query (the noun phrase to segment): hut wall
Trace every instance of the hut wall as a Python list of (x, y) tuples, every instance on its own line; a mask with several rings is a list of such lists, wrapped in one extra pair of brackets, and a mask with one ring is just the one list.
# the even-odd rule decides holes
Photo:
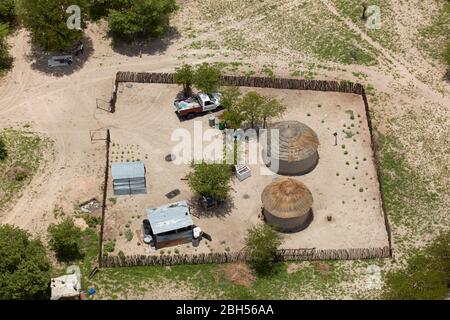
[[(278, 174), (283, 175), (291, 176), (296, 175), (301, 175), (306, 174), (314, 170), (317, 165), (319, 160), (319, 156), (318, 152), (312, 155), (308, 158), (300, 161), (290, 162), (276, 159), (268, 157), (266, 150), (263, 150), (263, 158), (270, 170), (271, 170)], [(278, 162), (278, 167), (272, 168), (272, 164), (276, 164), (274, 163)]]
[(313, 214), (312, 210), (303, 216), (292, 218), (285, 219), (277, 217), (271, 214), (268, 210), (264, 209), (264, 213), (265, 219), (267, 224), (274, 226), (279, 232), (289, 233), (293, 233), (298, 232), (305, 229), (309, 226), (313, 219)]
[(279, 168), (278, 173), (284, 175), (300, 175), (308, 173), (312, 171), (316, 166), (318, 162), (319, 158), (318, 151), (308, 158), (304, 159), (300, 161), (290, 162), (282, 160), (279, 160)]

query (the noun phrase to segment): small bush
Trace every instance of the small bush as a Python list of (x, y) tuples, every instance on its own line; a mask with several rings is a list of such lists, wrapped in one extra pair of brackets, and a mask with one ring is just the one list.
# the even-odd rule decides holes
[(25, 172), (18, 172), (15, 176), (15, 180), (19, 182), (24, 181), (28, 176), (29, 175)]
[(133, 237), (133, 232), (129, 229), (127, 229), (125, 233), (126, 240), (129, 242), (132, 241)]
[(6, 159), (8, 155), (7, 148), (6, 150), (6, 145), (2, 138), (0, 136), (0, 161), (2, 161)]
[(110, 241), (104, 244), (104, 248), (103, 248), (106, 253), (110, 253), (114, 252), (115, 248), (115, 243), (116, 242)]
[(250, 265), (259, 275), (269, 275), (273, 270), (274, 260), (276, 256), (277, 250), (281, 243), (279, 234), (266, 224), (258, 226), (249, 229), (245, 240), (248, 252), (251, 258)]
[(86, 214), (82, 216), (88, 226), (91, 228), (95, 228), (100, 222), (101, 219), (90, 214)]
[(81, 250), (82, 246), (82, 230), (75, 225), (72, 219), (68, 218), (64, 220), (64, 221), (57, 225), (53, 224), (49, 226), (48, 230), (50, 247), (56, 252), (57, 258), (61, 261), (72, 261), (78, 259), (82, 256)]

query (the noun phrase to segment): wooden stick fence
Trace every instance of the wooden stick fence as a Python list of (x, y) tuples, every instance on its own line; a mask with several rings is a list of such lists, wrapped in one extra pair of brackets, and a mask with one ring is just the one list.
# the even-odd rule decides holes
[[(218, 264), (238, 262), (246, 262), (250, 260), (250, 256), (244, 251), (239, 252), (224, 253), (193, 254), (165, 255), (138, 255), (121, 257), (117, 256), (111, 256), (103, 257), (102, 266), (111, 268), (118, 267), (147, 266), (167, 266), (189, 264)], [(286, 249), (278, 250), (276, 261), (295, 261), (318, 260), (352, 260), (361, 259), (390, 258), (390, 248), (387, 246), (382, 248), (365, 248), (343, 249), (327, 249), (323, 250), (313, 249)]]
[(106, 158), (105, 173), (103, 190), (102, 207), (102, 213), (100, 229), (99, 244), (99, 252), (98, 261), (99, 269), (100, 267), (101, 269), (103, 260), (102, 261), (103, 249), (104, 230), (106, 207), (107, 195), (109, 176), (109, 159), (111, 138), (110, 135), (110, 131), (108, 128), (107, 132), (106, 141)]

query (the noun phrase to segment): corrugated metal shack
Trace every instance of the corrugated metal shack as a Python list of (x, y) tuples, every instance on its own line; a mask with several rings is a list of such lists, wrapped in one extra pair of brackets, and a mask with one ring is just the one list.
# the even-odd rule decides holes
[(111, 169), (112, 175), (113, 187), (114, 195), (130, 195), (145, 194), (147, 193), (146, 186), (146, 180), (145, 173), (146, 175), (145, 165), (141, 162), (131, 162), (127, 163), (118, 163), (112, 164)]
[(192, 242), (193, 234), (193, 222), (188, 205), (186, 201), (182, 201), (177, 203), (171, 204), (156, 208), (147, 209), (148, 218), (154, 235), (155, 245), (156, 249)]

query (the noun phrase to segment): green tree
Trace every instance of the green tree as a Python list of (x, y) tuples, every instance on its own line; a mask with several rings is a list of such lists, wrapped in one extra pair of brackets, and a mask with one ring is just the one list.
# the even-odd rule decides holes
[(45, 299), (49, 299), (48, 291), (51, 275), (51, 266), (46, 254), (45, 249), (40, 241), (31, 239), (28, 233), (15, 227), (8, 225), (4, 225), (0, 227), (0, 299), (5, 300), (9, 300), (13, 299), (18, 300)]
[(6, 39), (9, 33), (9, 28), (7, 23), (0, 23), (0, 74), (2, 70), (9, 69), (12, 65), (12, 59), (9, 53), (9, 48)]
[(0, 161), (2, 161), (6, 159), (8, 155), (8, 154), (7, 150), (6, 145), (3, 139), (0, 136)]
[(108, 15), (109, 28), (113, 36), (116, 40), (121, 40), (129, 43), (137, 40), (155, 38), (163, 36), (169, 26), (170, 16), (178, 8), (175, 0), (134, 0), (129, 2), (125, 1), (123, 2), (126, 6), (119, 9), (110, 9)]
[(240, 128), (244, 119), (242, 114), (238, 107), (241, 94), (240, 88), (236, 87), (227, 87), (221, 91), (222, 95), (221, 104), (225, 111), (223, 115), (223, 119), (224, 119), (226, 123), (228, 128), (235, 129), (235, 130)]
[(266, 103), (267, 99), (263, 96), (254, 91), (251, 91), (242, 98), (239, 103), (239, 109), (245, 120), (249, 122), (252, 128), (254, 128), (256, 124), (261, 123), (262, 118), (261, 107)]
[(81, 250), (82, 246), (82, 230), (75, 225), (72, 219), (68, 218), (64, 220), (64, 221), (57, 225), (53, 224), (49, 226), (48, 230), (49, 238), (49, 243), (52, 249), (56, 252), (57, 258), (61, 261), (72, 261), (78, 259), (82, 256)]
[(407, 259), (407, 264), (406, 268), (389, 272), (386, 276), (385, 286), (383, 294), (383, 299), (396, 300), (423, 300), (442, 299), (447, 298), (450, 273), (450, 232), (447, 231), (443, 233), (430, 245), (426, 249), (419, 252)]
[(245, 240), (247, 252), (249, 253), (251, 259), (249, 263), (252, 268), (260, 275), (268, 275), (272, 273), (277, 251), (281, 244), (281, 240), (279, 234), (266, 224), (261, 224), (263, 225), (256, 226), (248, 230)]
[(45, 51), (61, 50), (66, 49), (82, 38), (83, 34), (83, 30), (72, 30), (67, 27), (67, 22), (71, 14), (66, 12), (67, 8), (73, 5), (79, 6), (81, 10), (81, 28), (84, 28), (88, 10), (88, 0), (22, 0), (23, 12), (23, 18), (25, 26), (31, 30), (33, 41)]
[(222, 74), (220, 69), (207, 63), (203, 63), (196, 68), (195, 75), (195, 84), (196, 88), (205, 93), (210, 94), (218, 91), (221, 82), (221, 78)]
[(16, 20), (16, 9), (15, 0), (3, 0), (1, 1), (0, 2), (0, 21), (7, 22), (11, 25), (15, 24)]
[(183, 85), (183, 88), (185, 96), (190, 96), (192, 93), (192, 88), (191, 88), (193, 84), (195, 75), (192, 66), (187, 64), (183, 64), (181, 67), (177, 68), (175, 74), (174, 73), (175, 80), (178, 84)]
[(90, 19), (97, 20), (103, 17), (107, 17), (110, 10), (116, 10), (120, 11), (129, 9), (131, 7), (133, 0), (90, 0), (90, 8), (89, 6)]
[(281, 102), (274, 98), (266, 98), (263, 104), (260, 106), (261, 110), (261, 116), (263, 120), (263, 127), (266, 128), (267, 124), (267, 122), (269, 119), (282, 116), (285, 112), (286, 110), (286, 106), (281, 103)]
[(216, 163), (210, 164), (203, 161), (200, 163), (193, 163), (192, 166), (193, 171), (188, 175), (188, 183), (192, 190), (199, 196), (210, 197), (217, 200), (226, 200), (231, 189), (230, 182), (231, 182), (232, 174), (230, 166), (225, 164), (218, 164)]

